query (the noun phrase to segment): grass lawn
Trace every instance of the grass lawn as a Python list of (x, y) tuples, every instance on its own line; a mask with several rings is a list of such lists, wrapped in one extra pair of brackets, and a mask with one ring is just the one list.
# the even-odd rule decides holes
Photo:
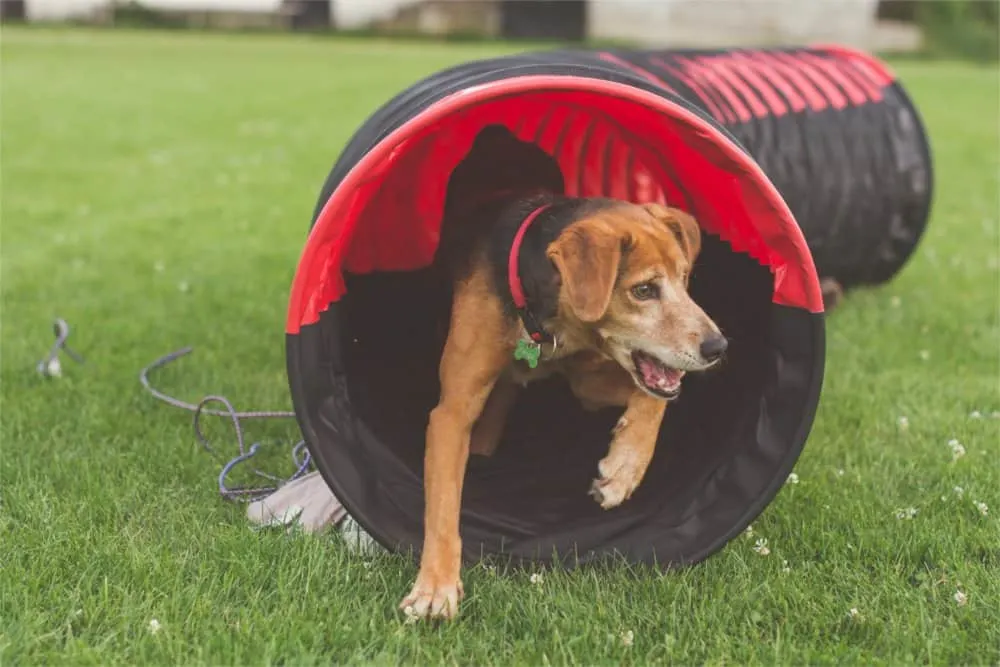
[[(441, 627), (405, 624), (395, 608), (416, 570), (403, 558), (353, 556), (337, 541), (249, 529), (241, 506), (220, 500), (213, 482), (219, 466), (193, 439), (188, 415), (151, 400), (136, 383), (139, 368), (165, 352), (193, 343), (196, 354), (159, 374), (158, 383), (190, 400), (222, 392), (243, 409), (289, 407), (282, 336), (288, 289), (319, 187), (346, 139), (374, 108), (420, 76), (454, 63), (499, 52), (499, 45), (379, 44), (352, 40), (5, 29), (2, 40), (2, 503), (0, 517), (0, 662), (7, 664), (505, 663), (872, 663), (998, 664), (1000, 653), (1000, 380), (997, 70), (953, 63), (898, 63), (896, 67), (930, 125), (938, 184), (934, 218), (916, 257), (890, 286), (852, 294), (829, 321), (827, 380), (814, 432), (790, 483), (745, 536), (699, 567), (667, 575), (624, 567), (547, 573), (539, 586), (525, 573), (497, 573), (478, 566), (464, 575), (469, 595), (459, 622)], [(75, 329), (70, 344), (88, 358), (84, 367), (65, 360), (63, 378), (46, 380), (33, 369), (50, 344), (52, 317), (65, 317)], [(294, 421), (265, 428), (273, 436), (296, 437)], [(959, 439), (968, 453), (953, 463), (950, 439)], [(228, 444), (230, 432), (215, 422), (211, 431)], [(754, 551), (756, 537), (767, 539), (769, 556)]]

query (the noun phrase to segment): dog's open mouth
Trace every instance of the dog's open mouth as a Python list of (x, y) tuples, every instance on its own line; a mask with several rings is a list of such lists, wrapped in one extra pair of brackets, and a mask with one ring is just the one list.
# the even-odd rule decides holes
[(648, 392), (656, 396), (666, 399), (676, 398), (680, 394), (681, 386), (681, 381), (684, 375), (684, 371), (670, 367), (651, 355), (641, 351), (632, 351), (632, 358), (635, 368), (635, 373), (637, 378)]

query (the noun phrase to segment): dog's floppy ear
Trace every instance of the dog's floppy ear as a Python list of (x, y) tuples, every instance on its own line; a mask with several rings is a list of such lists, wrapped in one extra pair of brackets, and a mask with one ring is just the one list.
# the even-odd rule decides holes
[(701, 250), (701, 232), (699, 224), (691, 215), (679, 209), (669, 207), (656, 203), (648, 203), (643, 206), (651, 215), (666, 224), (676, 236), (689, 262), (693, 263)]
[(584, 322), (595, 322), (603, 316), (609, 306), (621, 263), (623, 240), (619, 234), (606, 225), (595, 220), (584, 220), (568, 227), (548, 248), (547, 255), (559, 272), (562, 282), (562, 290), (570, 306), (577, 318)]

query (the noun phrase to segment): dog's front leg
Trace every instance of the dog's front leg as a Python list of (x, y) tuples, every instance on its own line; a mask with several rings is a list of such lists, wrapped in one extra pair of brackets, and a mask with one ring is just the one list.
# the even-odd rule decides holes
[(636, 390), (630, 396), (624, 413), (615, 427), (608, 455), (598, 463), (600, 477), (592, 483), (591, 493), (604, 509), (610, 509), (617, 506), (630, 497), (641, 482), (654, 453), (666, 405), (665, 401), (654, 398), (644, 392)]
[(452, 319), (440, 366), (441, 396), (439, 403), (431, 413), (427, 430), (424, 473), (425, 491), (424, 539), (419, 572), (412, 589), (400, 604), (401, 609), (411, 608), (410, 613), (420, 617), (452, 618), (456, 615), (463, 590), (460, 578), (461, 558), (461, 541), (459, 533), (461, 498), (472, 427), (481, 413), (491, 391), (509, 359), (509, 349), (503, 336), (504, 320), (500, 306), (483, 297), (483, 288), (474, 277), (456, 290)]

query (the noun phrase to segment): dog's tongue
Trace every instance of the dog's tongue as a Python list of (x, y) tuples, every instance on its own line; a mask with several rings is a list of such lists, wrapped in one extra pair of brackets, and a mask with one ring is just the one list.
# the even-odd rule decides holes
[(669, 368), (650, 358), (643, 356), (638, 361), (638, 366), (644, 381), (648, 386), (662, 390), (667, 391), (673, 390), (680, 382), (684, 372), (676, 369)]

